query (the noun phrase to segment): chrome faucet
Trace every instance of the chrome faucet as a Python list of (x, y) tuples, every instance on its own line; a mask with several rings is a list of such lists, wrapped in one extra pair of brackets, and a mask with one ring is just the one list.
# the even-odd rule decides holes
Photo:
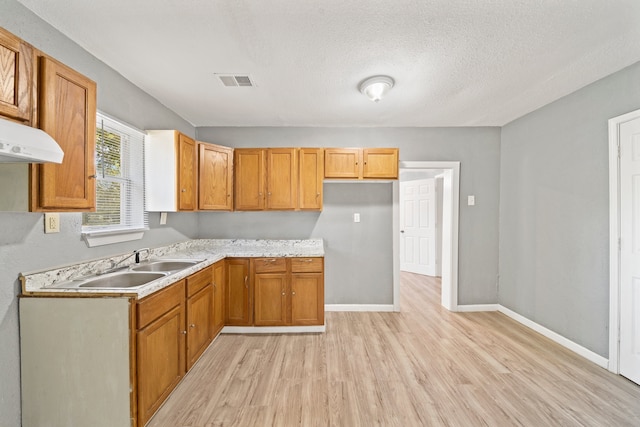
[(135, 262), (136, 264), (140, 263), (140, 253), (142, 252), (146, 252), (147, 256), (147, 261), (150, 255), (150, 249), (148, 248), (142, 248), (140, 249), (134, 250), (135, 258)]
[(142, 249), (137, 249), (133, 251), (133, 253), (117, 262), (111, 261), (111, 267), (101, 272), (97, 272), (96, 275), (108, 274), (109, 273), (114, 272), (127, 267), (128, 266), (121, 266), (122, 263), (128, 260), (132, 257), (135, 257), (135, 263), (138, 264), (140, 263), (140, 252), (147, 252), (147, 260), (150, 255), (150, 248), (140, 248)]

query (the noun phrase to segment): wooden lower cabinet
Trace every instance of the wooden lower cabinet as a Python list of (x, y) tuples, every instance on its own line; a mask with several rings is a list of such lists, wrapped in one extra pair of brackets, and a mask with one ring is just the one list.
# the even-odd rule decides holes
[(291, 277), (292, 302), (291, 303), (291, 321), (293, 325), (320, 325), (324, 324), (324, 282), (323, 273), (294, 273)]
[(252, 322), (251, 297), (249, 279), (249, 270), (250, 260), (246, 258), (232, 258), (226, 260), (227, 266), (226, 288), (224, 293), (225, 305), (225, 324), (232, 326), (251, 326)]
[[(187, 370), (191, 368), (211, 342), (212, 336), (211, 332), (212, 322), (211, 323), (213, 301), (212, 268), (207, 268), (193, 276), (204, 278), (207, 283), (191, 294), (189, 290), (186, 304), (187, 316), (187, 345), (186, 350)], [(187, 281), (189, 287), (190, 277)]]
[(323, 258), (318, 257), (310, 258), (257, 258), (253, 260), (254, 308), (254, 326), (307, 326), (324, 324), (324, 289)]
[(255, 299), (254, 316), (254, 326), (275, 326), (287, 324), (288, 280), (286, 273), (262, 273), (254, 275), (254, 295)]
[(181, 307), (176, 307), (167, 313), (144, 329), (139, 331), (137, 335), (138, 369), (138, 410), (140, 425), (144, 425), (151, 417), (181, 380), (185, 373), (184, 360), (184, 346), (183, 342), (184, 318)]
[(222, 260), (217, 262), (212, 266), (213, 276), (213, 297), (211, 322), (212, 320), (211, 329), (212, 339), (217, 336), (225, 325), (224, 302), (224, 296), (226, 272), (226, 261)]
[(138, 301), (136, 313), (137, 319), (136, 349), (137, 353), (136, 369), (137, 383), (137, 410), (138, 426), (145, 425), (186, 373), (195, 363), (212, 341), (213, 293), (213, 267), (207, 267), (168, 287), (150, 296)]

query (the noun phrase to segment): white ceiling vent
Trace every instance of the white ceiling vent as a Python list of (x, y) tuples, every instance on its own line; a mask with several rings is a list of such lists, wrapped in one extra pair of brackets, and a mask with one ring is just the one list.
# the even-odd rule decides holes
[(222, 74), (215, 74), (220, 79), (224, 86), (231, 87), (251, 87), (256, 86), (249, 75), (244, 75)]

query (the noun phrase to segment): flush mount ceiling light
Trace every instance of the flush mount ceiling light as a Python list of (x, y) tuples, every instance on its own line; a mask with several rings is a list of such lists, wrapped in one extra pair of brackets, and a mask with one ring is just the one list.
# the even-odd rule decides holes
[(366, 79), (360, 83), (359, 88), (360, 92), (362, 93), (374, 102), (378, 102), (394, 85), (394, 81), (391, 77), (382, 75), (370, 77)]

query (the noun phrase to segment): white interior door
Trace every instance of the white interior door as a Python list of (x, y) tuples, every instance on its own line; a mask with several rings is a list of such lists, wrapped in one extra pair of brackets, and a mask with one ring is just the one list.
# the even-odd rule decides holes
[(620, 326), (619, 373), (640, 385), (640, 118), (620, 124), (620, 280)]
[(422, 179), (412, 181), (400, 182), (400, 228), (401, 232), (400, 239), (400, 269), (404, 271), (433, 276), (436, 276), (436, 208), (435, 179)]

